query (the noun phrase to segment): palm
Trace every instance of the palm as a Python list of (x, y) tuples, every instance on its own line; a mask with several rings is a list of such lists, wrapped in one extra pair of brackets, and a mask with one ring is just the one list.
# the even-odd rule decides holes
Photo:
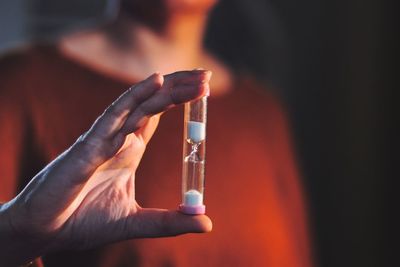
[[(145, 149), (146, 144), (142, 135), (131, 134), (126, 137), (124, 144), (117, 154), (100, 166), (89, 179), (81, 192), (62, 216), (68, 218), (65, 222), (63, 232), (70, 239), (76, 240), (81, 246), (90, 247), (97, 244), (107, 242), (114, 236), (119, 236), (123, 233), (127, 218), (132, 218), (137, 211), (139, 207), (135, 199), (135, 172)], [(156, 125), (145, 125), (152, 128), (147, 130), (154, 131)]]

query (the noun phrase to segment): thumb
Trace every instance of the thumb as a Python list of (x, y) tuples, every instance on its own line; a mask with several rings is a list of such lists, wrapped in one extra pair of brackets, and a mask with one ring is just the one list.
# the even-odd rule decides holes
[(162, 237), (175, 236), (188, 233), (206, 233), (212, 231), (212, 223), (209, 217), (205, 215), (195, 215), (195, 216), (183, 214), (177, 211), (173, 211), (162, 209), (151, 209), (147, 208), (145, 209), (141, 209), (136, 213), (127, 219), (126, 228), (127, 239), (136, 238), (145, 238)]

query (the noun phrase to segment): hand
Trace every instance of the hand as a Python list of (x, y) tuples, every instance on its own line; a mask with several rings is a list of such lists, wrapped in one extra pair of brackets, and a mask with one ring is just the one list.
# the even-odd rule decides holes
[[(0, 209), (4, 226), (5, 217), (9, 222), (8, 226), (15, 240), (22, 241), (24, 245), (18, 243), (14, 247), (19, 249), (19, 259), (10, 259), (10, 262), (22, 263), (49, 252), (64, 249), (88, 249), (99, 245), (133, 238), (171, 236), (193, 232), (209, 232), (212, 226), (210, 220), (206, 215), (192, 216), (184, 215), (176, 211), (142, 208), (135, 200), (135, 173), (146, 147), (158, 124), (160, 113), (176, 105), (201, 97), (209, 92), (208, 83), (211, 75), (210, 71), (197, 70), (178, 72), (164, 76), (154, 74), (144, 81), (132, 87), (117, 99), (96, 121), (88, 132), (83, 135), (68, 149), (39, 173), (34, 178), (19, 195)], [(0, 238), (1, 259), (14, 256), (3, 254), (8, 250), (12, 254), (13, 245), (4, 245), (5, 239)], [(26, 255), (21, 255), (21, 246), (23, 247)], [(0, 229), (0, 235), (5, 232)]]

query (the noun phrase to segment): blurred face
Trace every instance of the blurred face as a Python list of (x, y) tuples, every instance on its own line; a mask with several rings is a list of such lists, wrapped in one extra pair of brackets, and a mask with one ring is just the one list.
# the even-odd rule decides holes
[(122, 8), (125, 9), (134, 14), (138, 14), (140, 11), (142, 14), (148, 14), (163, 13), (167, 16), (172, 15), (175, 13), (188, 13), (186, 14), (195, 13), (208, 13), (218, 0), (122, 0)]
[(204, 11), (208, 12), (215, 4), (218, 0), (158, 0), (164, 2), (165, 2), (169, 10), (174, 11), (172, 10), (179, 11)]
[(127, 15), (133, 19), (146, 25), (157, 31), (161, 31), (165, 25), (165, 22), (172, 17), (181, 15), (190, 16), (207, 15), (218, 1), (219, 0), (122, 0), (121, 4), (121, 12)]

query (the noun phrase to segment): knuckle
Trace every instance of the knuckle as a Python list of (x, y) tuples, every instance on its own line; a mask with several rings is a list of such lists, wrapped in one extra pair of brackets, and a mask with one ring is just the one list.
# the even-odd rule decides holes
[(172, 87), (169, 91), (169, 94), (168, 94), (170, 102), (172, 103), (170, 104), (176, 105), (180, 104), (180, 99), (178, 94), (175, 89), (174, 91)]
[(140, 97), (139, 88), (137, 87), (131, 87), (128, 94), (131, 99), (132, 105), (130, 106), (135, 107), (143, 100)]
[(107, 158), (108, 154), (104, 148), (103, 142), (98, 138), (88, 135), (87, 136), (81, 137), (78, 140), (75, 144), (75, 148), (78, 153), (77, 154), (76, 160), (77, 160), (84, 163), (85, 164), (96, 164), (96, 160), (100, 158), (100, 159)]
[(118, 115), (118, 112), (117, 108), (116, 101), (111, 104), (111, 105), (107, 107), (103, 114), (109, 115), (115, 117), (119, 116)]

